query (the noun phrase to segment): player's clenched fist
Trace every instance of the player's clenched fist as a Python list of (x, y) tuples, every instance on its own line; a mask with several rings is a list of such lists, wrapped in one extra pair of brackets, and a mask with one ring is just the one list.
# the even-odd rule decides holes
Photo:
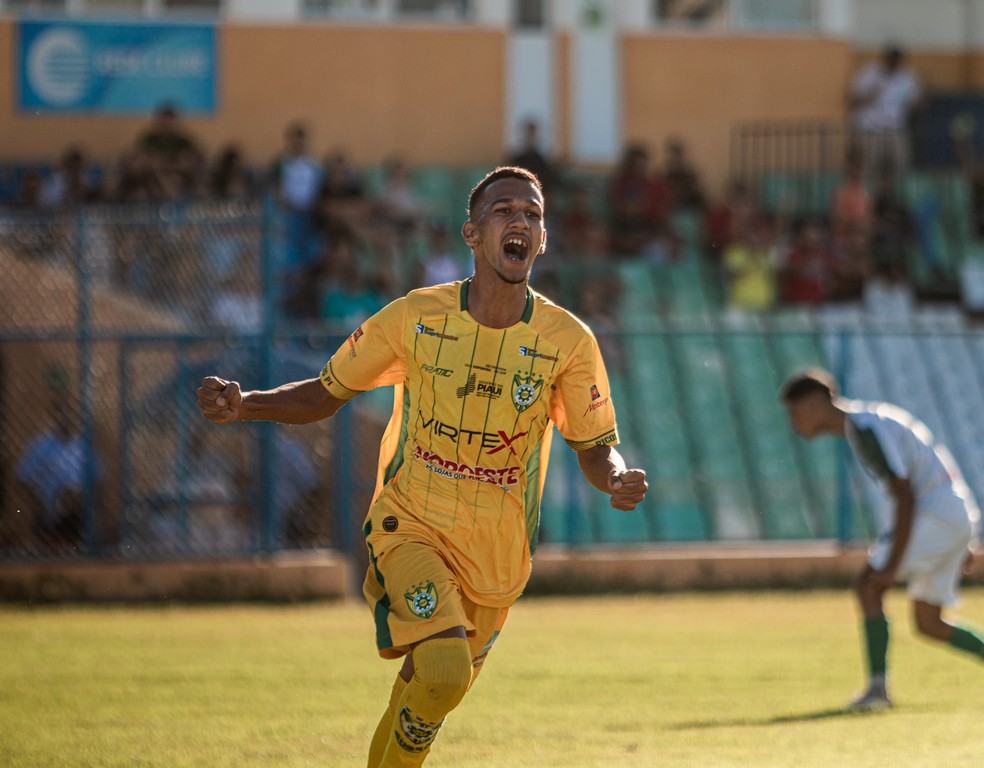
[(608, 482), (611, 498), (610, 504), (613, 508), (625, 511), (632, 511), (644, 498), (648, 487), (645, 470), (640, 469), (625, 469), (611, 472)]
[(213, 422), (221, 424), (232, 422), (238, 418), (240, 407), (242, 403), (242, 395), (239, 383), (234, 381), (229, 381), (216, 377), (209, 376), (204, 379), (201, 387), (197, 389), (198, 398), (197, 403), (204, 417)]

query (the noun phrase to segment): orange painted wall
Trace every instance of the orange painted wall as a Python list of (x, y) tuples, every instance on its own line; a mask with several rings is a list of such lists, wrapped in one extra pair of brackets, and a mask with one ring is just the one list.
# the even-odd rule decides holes
[(630, 37), (624, 41), (623, 76), (624, 97), (623, 129), (626, 140), (646, 143), (658, 164), (662, 162), (665, 138), (672, 135), (684, 137), (691, 155), (712, 193), (719, 192), (729, 173), (731, 128), (738, 123), (774, 120), (810, 120), (841, 121), (844, 116), (844, 90), (852, 63), (850, 46), (841, 41), (818, 39), (667, 37)]
[[(264, 163), (280, 149), (285, 123), (298, 118), (309, 123), (312, 149), (319, 154), (337, 146), (345, 149), (358, 163), (375, 162), (395, 152), (419, 163), (463, 163), (494, 160), (501, 156), (504, 115), (503, 35), (489, 30), (344, 28), (323, 26), (278, 27), (241, 25), (221, 27), (219, 109), (214, 118), (187, 119), (188, 126), (211, 153), (231, 139), (240, 143), (251, 161)], [(11, 76), (0, 77), (0, 159), (56, 156), (69, 141), (79, 141), (92, 156), (105, 159), (116, 157), (146, 125), (146, 118), (69, 116), (65, 117), (17, 115)], [(0, 22), (0, 62), (14, 62), (14, 26), (9, 20)]]

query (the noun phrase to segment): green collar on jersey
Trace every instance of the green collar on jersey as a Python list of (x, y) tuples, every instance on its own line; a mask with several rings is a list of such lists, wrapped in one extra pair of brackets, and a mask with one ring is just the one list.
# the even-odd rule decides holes
[[(533, 293), (527, 285), (527, 301), (525, 310), (521, 318), (521, 322), (528, 323), (532, 316), (534, 304)], [(460, 309), (464, 311), (468, 311), (468, 290), (472, 277), (469, 277), (462, 282), (460, 294)]]

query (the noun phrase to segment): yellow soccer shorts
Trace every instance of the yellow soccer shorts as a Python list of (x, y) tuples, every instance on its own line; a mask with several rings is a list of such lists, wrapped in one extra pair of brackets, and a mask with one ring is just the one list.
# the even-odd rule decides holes
[(439, 551), (427, 544), (409, 541), (398, 544), (370, 562), (363, 588), (364, 595), (374, 615), (377, 649), (380, 656), (389, 659), (399, 658), (409, 652), (412, 645), (440, 632), (460, 626), (466, 630), (473, 661), (474, 675), (478, 672), (505, 622), (509, 607), (492, 607), (475, 604), (461, 592), (456, 577)]

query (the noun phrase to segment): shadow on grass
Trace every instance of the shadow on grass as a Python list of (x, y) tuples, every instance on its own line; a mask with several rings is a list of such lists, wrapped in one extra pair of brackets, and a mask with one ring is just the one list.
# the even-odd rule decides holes
[(759, 719), (751, 718), (737, 718), (682, 722), (667, 726), (667, 730), (695, 730), (734, 727), (749, 727), (778, 725), (792, 723), (806, 722), (845, 717), (866, 717), (880, 714), (885, 711), (853, 711), (843, 707), (807, 712), (781, 715)]

